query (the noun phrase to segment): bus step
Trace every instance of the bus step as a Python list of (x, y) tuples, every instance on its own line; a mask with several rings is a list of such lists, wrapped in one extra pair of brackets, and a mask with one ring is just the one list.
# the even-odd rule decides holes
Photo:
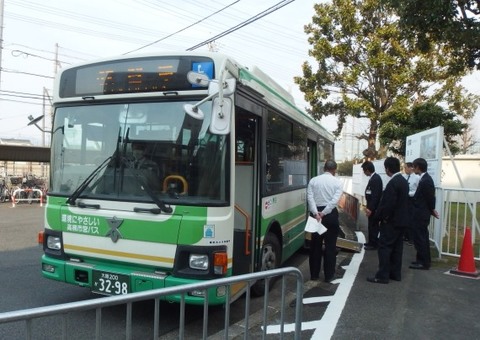
[(362, 244), (359, 242), (342, 238), (338, 237), (340, 238), (337, 238), (336, 246), (339, 248), (356, 252), (361, 252), (362, 248)]

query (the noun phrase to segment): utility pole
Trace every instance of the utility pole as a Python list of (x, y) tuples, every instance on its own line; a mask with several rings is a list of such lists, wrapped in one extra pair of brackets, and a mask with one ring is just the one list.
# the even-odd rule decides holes
[(4, 17), (4, 0), (0, 0), (0, 89), (1, 87), (1, 83), (2, 65), (2, 61), (3, 43), (3, 37)]
[[(58, 59), (58, 54), (59, 46), (57, 42), (55, 45), (55, 50), (54, 67), (54, 76), (56, 76), (58, 71), (58, 67), (60, 64), (59, 60)], [(3, 0), (0, 0), (1, 1)]]
[[(3, 41), (3, 29), (4, 23), (3, 25), (4, 17), (4, 0), (0, 0), (0, 90), (1, 88), (1, 83), (2, 65), (2, 61)], [(7, 177), (7, 166), (8, 162), (4, 160), (4, 173), (3, 175), (6, 180)]]
[(42, 146), (45, 147), (45, 130), (46, 104), (46, 100), (45, 95), (46, 89), (44, 86), (43, 90), (42, 103), (42, 113), (43, 117), (42, 122)]

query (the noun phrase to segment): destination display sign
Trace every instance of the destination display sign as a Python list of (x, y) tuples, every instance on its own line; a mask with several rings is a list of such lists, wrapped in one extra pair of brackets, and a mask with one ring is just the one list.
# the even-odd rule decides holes
[(187, 72), (192, 71), (206, 74), (210, 79), (214, 79), (214, 63), (212, 59), (206, 57), (184, 56), (179, 57), (171, 56), (163, 57), (147, 57), (118, 60), (103, 62), (76, 67), (66, 70), (62, 73), (59, 86), (59, 97), (63, 98), (115, 94), (120, 94), (165, 91), (200, 90), (206, 87), (190, 84), (187, 79)]

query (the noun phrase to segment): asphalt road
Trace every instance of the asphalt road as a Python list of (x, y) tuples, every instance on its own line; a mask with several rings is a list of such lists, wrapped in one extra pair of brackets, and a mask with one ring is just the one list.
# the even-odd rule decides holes
[[(299, 268), (304, 275), (302, 339), (317, 339), (476, 339), (480, 333), (480, 325), (476, 311), (480, 305), (479, 280), (448, 275), (452, 263), (435, 257), (430, 271), (417, 271), (408, 269), (408, 265), (415, 255), (414, 248), (406, 246), (404, 252), (404, 265), (402, 282), (392, 282), (387, 285), (371, 284), (365, 278), (374, 274), (378, 264), (376, 252), (351, 253), (342, 251), (337, 256), (337, 280), (332, 284), (309, 281), (307, 255), (304, 251), (296, 254), (286, 265)], [(37, 204), (19, 204), (14, 208), (7, 202), (0, 205), (0, 313), (23, 309), (98, 298), (87, 289), (64, 284), (42, 278), (40, 272), (41, 247), (37, 243), (37, 233), (42, 230), (44, 209)], [(134, 303), (133, 312), (133, 324), (134, 339), (150, 339), (153, 333), (153, 302)], [(125, 338), (125, 307), (107, 308), (102, 315), (103, 339)], [(95, 326), (95, 312), (82, 312), (67, 317), (67, 325), (72, 327), (68, 339), (92, 339)], [(161, 316), (160, 329), (163, 339), (178, 339), (179, 304), (162, 303), (160, 309)], [(60, 339), (61, 318), (33, 321), (33, 339)], [(269, 327), (267, 339), (279, 339), (278, 331), (272, 325), (278, 324), (281, 311), (278, 307), (281, 296), (280, 284), (276, 284), (270, 295), (268, 313)], [(250, 305), (249, 339), (255, 339), (262, 336), (263, 313), (263, 298), (253, 298)], [(202, 307), (187, 306), (186, 339), (201, 337), (203, 324)], [(242, 298), (231, 305), (231, 339), (241, 339), (246, 299)], [(220, 307), (209, 308), (208, 339), (221, 339), (224, 322), (224, 309)], [(0, 339), (10, 340), (25, 338), (24, 324), (0, 324)], [(287, 307), (283, 312), (291, 319), (295, 309), (295, 290), (286, 293)], [(356, 227), (349, 224), (347, 238), (364, 237), (362, 233), (353, 234)], [(292, 339), (292, 333), (287, 333), (285, 339)]]
[[(5, 202), (0, 207), (0, 313), (98, 298), (87, 289), (42, 278), (40, 271), (40, 258), (43, 253), (41, 246), (37, 244), (37, 233), (43, 229), (44, 208), (35, 203), (31, 205), (22, 203), (12, 207), (11, 203)], [(153, 330), (153, 301), (133, 304), (133, 332), (136, 339), (152, 338)], [(125, 338), (125, 306), (106, 308), (102, 315), (103, 339)], [(85, 339), (92, 338), (95, 330), (95, 312), (78, 313), (67, 318), (67, 324), (73, 327), (68, 339)], [(160, 303), (161, 312), (160, 331), (162, 338), (171, 339), (178, 338), (179, 304)], [(33, 323), (34, 339), (60, 339), (62, 319), (58, 318), (37, 320)], [(185, 332), (186, 338), (197, 337), (202, 334), (203, 322), (203, 307), (187, 306)], [(210, 307), (208, 330), (214, 337), (222, 334), (224, 322), (224, 309), (220, 307)], [(250, 326), (253, 332), (259, 331), (262, 319), (263, 298), (252, 298), (249, 306), (251, 315)], [(0, 325), (0, 339), (16, 339), (25, 337), (24, 325), (14, 324)], [(241, 298), (232, 304), (230, 320), (242, 329), (245, 310), (245, 298)], [(280, 313), (278, 306), (281, 295), (280, 284), (276, 284), (270, 295), (269, 312), (269, 319), (278, 320)], [(298, 252), (286, 265), (305, 269), (307, 255), (303, 252)], [(295, 307), (289, 303), (295, 299), (294, 294), (288, 293), (289, 305), (287, 313), (293, 315)]]

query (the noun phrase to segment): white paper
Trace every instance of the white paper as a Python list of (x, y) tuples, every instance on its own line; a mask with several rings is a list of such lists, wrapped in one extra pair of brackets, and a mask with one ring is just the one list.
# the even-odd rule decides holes
[(314, 218), (310, 216), (309, 216), (306, 223), (305, 227), (305, 231), (308, 232), (312, 233), (316, 232), (321, 235), (327, 231), (327, 228), (320, 222), (319, 222)]

